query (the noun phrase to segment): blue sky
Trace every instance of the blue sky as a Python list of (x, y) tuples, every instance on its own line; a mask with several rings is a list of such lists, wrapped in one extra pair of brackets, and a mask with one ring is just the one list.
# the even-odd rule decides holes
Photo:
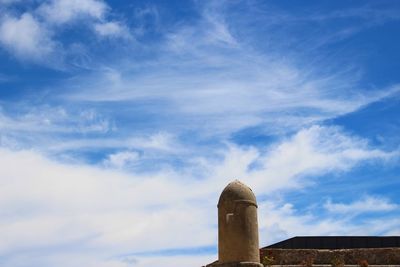
[(206, 1), (0, 0), (0, 264), (7, 267), (54, 266), (67, 267), (183, 266), (200, 266), (216, 259), (217, 233), (216, 202), (221, 191), (230, 180), (239, 179), (251, 186), (259, 201), (260, 246), (264, 246), (296, 235), (400, 235), (399, 167), (400, 95), (400, 3), (396, 1)]

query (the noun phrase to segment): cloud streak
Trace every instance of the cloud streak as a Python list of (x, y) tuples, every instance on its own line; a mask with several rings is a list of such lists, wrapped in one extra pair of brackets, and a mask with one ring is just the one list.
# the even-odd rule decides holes
[(398, 208), (397, 204), (392, 203), (386, 199), (379, 198), (371, 196), (367, 196), (362, 199), (349, 204), (341, 203), (334, 203), (330, 200), (326, 202), (324, 206), (329, 212), (341, 214), (358, 215), (356, 214), (367, 212), (383, 212), (392, 211)]
[[(397, 84), (375, 90), (366, 91), (362, 87), (356, 67), (341, 68), (341, 71), (329, 71), (339, 66), (333, 61), (318, 63), (311, 66), (297, 63), (301, 56), (295, 53), (290, 60), (282, 57), (281, 51), (260, 51), (244, 41), (248, 36), (229, 31), (233, 27), (220, 8), (204, 8), (198, 21), (191, 24), (184, 24), (171, 28), (160, 42), (152, 48), (157, 56), (151, 57), (138, 65), (134, 61), (94, 72), (92, 77), (79, 77), (67, 85), (68, 93), (62, 97), (76, 103), (84, 102), (99, 103), (130, 103), (141, 106), (140, 112), (156, 114), (163, 123), (156, 125), (168, 131), (168, 125), (173, 125), (177, 131), (197, 130), (226, 135), (250, 127), (261, 127), (272, 134), (287, 129), (296, 129), (353, 112), (370, 104), (398, 94), (400, 88)], [(129, 112), (121, 106), (121, 113)], [(146, 105), (150, 102), (156, 104)]]

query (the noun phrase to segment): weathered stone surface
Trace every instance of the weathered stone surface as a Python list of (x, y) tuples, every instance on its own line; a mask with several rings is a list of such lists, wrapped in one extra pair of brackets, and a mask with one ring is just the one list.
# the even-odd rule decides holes
[(336, 259), (340, 259), (345, 265), (352, 264), (357, 265), (360, 260), (366, 260), (369, 265), (400, 265), (400, 248), (370, 248), (366, 249), (339, 249), (335, 250), (317, 249), (261, 249), (261, 260), (265, 255), (269, 258), (273, 257), (273, 265), (297, 265), (312, 258), (314, 264), (331, 264)]
[(227, 185), (221, 194), (218, 204), (218, 252), (219, 258), (217, 266), (223, 267), (244, 266), (260, 266), (258, 230), (257, 213), (257, 204), (255, 196), (249, 187), (236, 180)]
[[(306, 267), (303, 265), (271, 265), (268, 267)], [(400, 265), (368, 265), (368, 267), (400, 267)], [(317, 265), (312, 265), (312, 267), (332, 267), (332, 265), (330, 264), (315, 264)], [(343, 265), (343, 267), (360, 267), (360, 265)]]

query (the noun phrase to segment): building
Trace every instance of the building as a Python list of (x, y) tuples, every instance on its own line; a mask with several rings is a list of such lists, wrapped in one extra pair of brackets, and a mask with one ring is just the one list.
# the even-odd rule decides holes
[(372, 265), (400, 265), (400, 236), (298, 236), (268, 246), (260, 249), (260, 256), (263, 262), (272, 265), (308, 265), (312, 264), (317, 265), (363, 265), (360, 263)]
[(297, 236), (259, 249), (258, 240), (257, 201), (251, 189), (239, 181), (235, 180), (226, 187), (221, 194), (218, 204), (218, 260), (205, 266), (210, 267), (251, 267), (274, 266), (301, 266), (305, 267), (316, 266), (330, 266), (334, 267), (353, 266), (367, 267), (369, 265), (400, 267), (400, 236)]

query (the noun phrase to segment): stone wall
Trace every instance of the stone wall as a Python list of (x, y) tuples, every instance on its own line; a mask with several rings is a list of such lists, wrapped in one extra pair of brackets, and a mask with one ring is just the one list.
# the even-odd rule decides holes
[[(271, 265), (268, 267), (304, 267), (304, 265)], [(400, 265), (368, 265), (368, 267), (400, 267)], [(317, 265), (312, 265), (312, 267), (332, 267), (332, 265), (328, 264), (322, 265), (324, 264), (315, 264)], [(360, 265), (343, 265), (343, 267), (360, 267)]]
[(371, 265), (400, 265), (400, 248), (374, 248), (372, 249), (341, 249), (337, 250), (313, 249), (261, 249), (260, 256), (262, 261), (266, 255), (270, 259), (274, 260), (268, 264), (275, 265), (297, 265), (302, 264), (303, 266), (311, 262), (315, 264), (323, 264), (342, 263), (347, 265), (350, 264), (358, 264), (360, 260), (366, 260)]

